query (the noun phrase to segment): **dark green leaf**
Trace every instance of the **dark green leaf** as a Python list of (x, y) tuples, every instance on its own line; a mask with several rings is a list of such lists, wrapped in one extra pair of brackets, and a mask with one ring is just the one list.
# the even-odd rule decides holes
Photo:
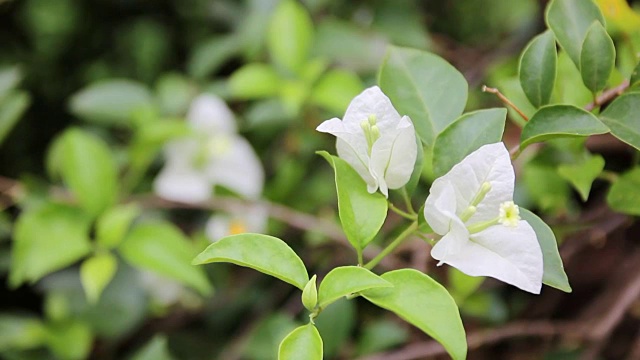
[(607, 202), (612, 209), (619, 212), (632, 215), (640, 216), (640, 167), (635, 167), (635, 168), (621, 175), (612, 185), (607, 196)]
[(133, 355), (130, 360), (172, 360), (173, 358), (170, 353), (168, 349), (168, 345), (167, 338), (161, 335), (157, 335), (152, 339)]
[(90, 220), (85, 213), (78, 209), (63, 205), (50, 203), (35, 209), (26, 211), (19, 217), (14, 230), (14, 244), (9, 282), (13, 286), (17, 286), (26, 281), (35, 282), (45, 275), (68, 266), (81, 258), (90, 251), (89, 232)]
[(93, 335), (90, 328), (84, 323), (76, 321), (66, 321), (59, 323), (54, 323), (47, 326), (46, 339), (47, 345), (58, 358), (68, 360), (79, 360), (86, 359), (90, 352), (93, 341)]
[(345, 266), (335, 268), (328, 273), (321, 282), (318, 293), (319, 308), (323, 308), (330, 304), (341, 297), (360, 292), (368, 289), (382, 287), (392, 287), (393, 285), (365, 268), (356, 266)]
[(605, 87), (614, 68), (616, 52), (613, 41), (601, 23), (596, 20), (588, 30), (582, 46), (580, 58), (580, 70), (583, 82), (593, 93), (601, 90)]
[(386, 218), (388, 205), (385, 197), (378, 192), (371, 194), (367, 191), (367, 185), (357, 172), (345, 161), (338, 157), (331, 155), (324, 151), (321, 151), (317, 153), (322, 156), (331, 164), (335, 171), (336, 188), (338, 196), (338, 204), (339, 214), (342, 226), (349, 241), (359, 253), (363, 250), (379, 231)]
[(557, 56), (555, 39), (551, 31), (546, 31), (533, 39), (527, 46), (523, 52), (519, 66), (519, 76), (521, 87), (532, 105), (539, 107), (548, 103), (551, 97), (556, 78)]
[(615, 100), (601, 113), (600, 118), (611, 130), (611, 132), (615, 137), (639, 150), (640, 150), (640, 117), (637, 115), (640, 114), (640, 93), (636, 92), (632, 92), (619, 97)]
[(279, 279), (293, 285), (302, 290), (309, 281), (309, 277), (303, 262), (298, 256), (284, 241), (271, 236), (260, 234), (244, 233), (225, 237), (210, 245), (193, 260), (193, 265), (199, 265), (216, 262), (226, 262), (251, 268)]
[(501, 141), (505, 125), (507, 111), (503, 108), (495, 108), (481, 110), (465, 114), (456, 120), (438, 135), (435, 141), (433, 160), (433, 169), (435, 177), (440, 177), (446, 173), (455, 165), (472, 152), (484, 145)]
[(223, 63), (241, 51), (241, 44), (235, 36), (215, 36), (197, 45), (188, 60), (187, 67), (187, 72), (192, 76), (196, 78), (204, 78), (215, 73)]
[(45, 329), (40, 319), (34, 316), (23, 315), (7, 313), (0, 313), (0, 338), (0, 353), (12, 349), (31, 349), (42, 345), (44, 341)]
[(528, 210), (520, 207), (520, 214), (523, 220), (527, 221), (535, 231), (537, 239), (540, 245), (543, 255), (544, 272), (542, 282), (547, 285), (568, 293), (572, 291), (567, 278), (560, 255), (558, 251), (558, 246), (555, 235), (548, 225), (537, 216)]
[(462, 113), (466, 104), (468, 91), (468, 85), (461, 73), (439, 56), (426, 52), (407, 48), (391, 47), (380, 69), (379, 76), (379, 85), (401, 115), (408, 115), (411, 119), (420, 138), (428, 146), (433, 146), (436, 136)]
[(420, 329), (443, 345), (453, 359), (465, 359), (467, 352), (467, 346), (465, 332), (456, 303), (444, 287), (428, 276), (416, 270), (410, 269), (402, 269), (385, 273), (381, 277), (393, 284), (393, 288), (374, 289), (363, 292), (365, 298), (378, 306), (391, 311)]
[(113, 248), (119, 245), (124, 238), (133, 220), (140, 214), (141, 210), (137, 205), (132, 203), (133, 204), (118, 205), (106, 211), (103, 215), (98, 218), (96, 225), (96, 240), (99, 245), (107, 249)]
[(323, 356), (323, 347), (322, 340), (318, 331), (313, 324), (306, 324), (295, 329), (284, 338), (279, 347), (278, 356), (278, 360), (288, 360), (292, 359), (299, 360), (322, 360)]
[(597, 117), (583, 109), (570, 105), (549, 105), (539, 109), (527, 123), (522, 131), (520, 148), (523, 149), (532, 143), (539, 142), (555, 138), (570, 137), (580, 137), (606, 133), (610, 131)]
[(191, 260), (195, 256), (196, 252), (189, 240), (175, 227), (171, 224), (166, 222), (150, 222), (136, 226), (127, 236), (119, 248), (120, 252), (126, 261), (137, 267), (157, 273), (190, 286), (205, 295), (212, 293), (212, 288), (205, 274), (202, 269), (191, 265)]
[(336, 358), (342, 348), (348, 344), (354, 329), (358, 324), (356, 319), (357, 315), (356, 302), (349, 300), (343, 298), (333, 303), (329, 307), (325, 308), (315, 320), (315, 325), (322, 338), (323, 346), (323, 353), (325, 358)]
[(5, 138), (18, 122), (31, 103), (31, 98), (28, 93), (21, 91), (10, 91), (0, 99), (0, 145)]
[(12, 66), (8, 67), (3, 67), (0, 71), (0, 101), (22, 81), (23, 75), (20, 67), (16, 66)]
[(568, 54), (576, 66), (579, 68), (582, 43), (589, 28), (594, 21), (599, 21), (602, 25), (606, 24), (604, 18), (597, 5), (591, 0), (552, 0), (549, 4), (546, 11), (545, 17), (547, 25), (553, 32), (558, 42)]

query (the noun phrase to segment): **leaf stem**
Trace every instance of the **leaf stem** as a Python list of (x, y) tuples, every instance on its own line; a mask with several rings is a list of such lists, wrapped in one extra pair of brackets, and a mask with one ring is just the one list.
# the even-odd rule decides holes
[(526, 121), (530, 120), (529, 119), (516, 105), (505, 96), (496, 88), (486, 87), (488, 86), (484, 85), (482, 87), (482, 91), (494, 94), (504, 103), (512, 108)]
[(413, 215), (416, 215), (416, 213), (411, 202), (411, 198), (410, 198), (405, 185), (402, 188), (401, 194), (402, 192), (402, 196), (405, 202), (405, 205), (409, 213)]
[(397, 214), (409, 220), (414, 221), (417, 219), (417, 214), (413, 213), (406, 212), (396, 207), (392, 202), (388, 201), (389, 209), (390, 209)]
[(400, 234), (389, 244), (375, 257), (363, 267), (370, 270), (378, 264), (383, 258), (389, 254), (399, 246), (405, 239), (416, 231), (418, 227), (417, 221), (414, 221)]

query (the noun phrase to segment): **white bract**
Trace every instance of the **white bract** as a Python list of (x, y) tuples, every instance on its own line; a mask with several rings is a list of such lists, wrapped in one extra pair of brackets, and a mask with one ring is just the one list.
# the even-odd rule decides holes
[(226, 236), (234, 235), (244, 233), (263, 233), (266, 229), (268, 218), (268, 208), (264, 205), (258, 203), (246, 208), (231, 208), (225, 213), (216, 214), (210, 217), (205, 226), (205, 233), (209, 240), (214, 242)]
[(336, 147), (339, 156), (350, 164), (367, 183), (369, 192), (373, 193), (379, 188), (382, 193), (388, 197), (388, 189), (395, 189), (400, 188), (408, 182), (413, 171), (417, 156), (417, 146), (414, 126), (408, 116), (400, 116), (393, 106), (390, 99), (375, 85), (365, 90), (351, 101), (343, 119), (335, 118), (325, 121), (317, 127), (318, 131), (332, 134), (337, 137)]
[(248, 141), (237, 134), (236, 124), (233, 114), (222, 100), (212, 95), (201, 95), (193, 101), (187, 116), (187, 120), (193, 132), (191, 136), (173, 141), (167, 144), (164, 149), (166, 164), (155, 180), (154, 187), (157, 194), (166, 199), (188, 203), (196, 203), (208, 200), (212, 195), (212, 186), (221, 185), (245, 197), (256, 198), (261, 194), (264, 180), (264, 174), (260, 161)]
[(535, 233), (529, 223), (520, 219), (518, 206), (513, 203), (513, 196), (515, 176), (508, 151), (501, 142), (483, 146), (465, 158), (445, 175), (435, 180), (426, 201), (424, 212), (425, 219), (435, 232), (443, 236), (431, 250), (432, 257), (440, 261), (439, 265), (446, 263), (471, 276), (490, 276), (532, 293), (540, 294), (543, 272), (543, 255)]

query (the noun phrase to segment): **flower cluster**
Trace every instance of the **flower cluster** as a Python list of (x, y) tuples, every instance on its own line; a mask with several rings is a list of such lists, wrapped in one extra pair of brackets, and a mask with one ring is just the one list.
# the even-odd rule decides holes
[(263, 169), (257, 156), (248, 141), (237, 134), (236, 124), (233, 114), (222, 100), (212, 95), (201, 95), (193, 101), (187, 116), (187, 120), (193, 132), (191, 136), (173, 141), (165, 146), (166, 164), (155, 180), (154, 187), (156, 193), (166, 199), (188, 203), (198, 203), (210, 199), (214, 185), (221, 185), (247, 198), (256, 198), (260, 196), (264, 181)]

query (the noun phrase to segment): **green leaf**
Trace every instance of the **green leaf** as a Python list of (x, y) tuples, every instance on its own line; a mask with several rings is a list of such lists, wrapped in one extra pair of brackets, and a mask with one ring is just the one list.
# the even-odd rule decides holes
[(23, 212), (18, 219), (14, 229), (14, 244), (11, 263), (11, 271), (9, 281), (13, 288), (26, 281), (34, 282), (54, 271), (67, 267), (81, 258), (90, 251), (89, 233), (90, 219), (79, 209), (64, 205), (49, 203), (40, 207)]
[(420, 138), (428, 146), (432, 146), (437, 135), (459, 116), (463, 111), (467, 101), (468, 85), (461, 73), (439, 56), (426, 52), (418, 50), (391, 46), (389, 51), (380, 69), (379, 76), (379, 85), (401, 115), (408, 115), (411, 119)]
[(303, 262), (293, 250), (282, 240), (271, 236), (260, 234), (244, 233), (225, 237), (210, 245), (195, 258), (192, 263), (198, 265), (216, 262), (227, 262), (251, 268), (279, 279), (293, 285), (302, 290), (309, 281), (309, 277)]
[(116, 202), (118, 191), (118, 184), (116, 163), (107, 145), (100, 139), (80, 129), (74, 128), (68, 130), (62, 135), (61, 166), (61, 176), (81, 205), (92, 215), (97, 215)]
[(591, 188), (593, 182), (603, 170), (605, 165), (605, 161), (603, 157), (599, 155), (590, 156), (585, 160), (576, 164), (563, 164), (558, 167), (558, 174), (574, 186), (584, 202), (588, 199)]
[(612, 209), (619, 212), (627, 214), (639, 216), (640, 214), (640, 192), (637, 190), (640, 189), (640, 167), (635, 167), (635, 168), (621, 175), (612, 185), (607, 195), (607, 202)]
[(600, 114), (600, 119), (611, 129), (611, 133), (617, 138), (640, 151), (640, 118), (636, 115), (640, 113), (640, 93), (635, 92), (622, 95), (615, 100)]
[(548, 104), (555, 84), (557, 68), (557, 54), (555, 40), (551, 31), (546, 31), (533, 39), (527, 46), (523, 52), (519, 65), (519, 76), (521, 87), (532, 105), (539, 107)]
[(132, 203), (131, 204), (119, 205), (111, 208), (98, 218), (96, 225), (96, 238), (97, 244), (107, 249), (111, 249), (117, 247), (124, 238), (133, 220), (141, 213), (141, 209), (136, 204)]
[(130, 123), (131, 116), (135, 110), (152, 106), (153, 104), (153, 98), (148, 88), (142, 84), (131, 80), (119, 79), (110, 79), (101, 81), (91, 84), (72, 96), (69, 104), (71, 112), (75, 115), (87, 121), (105, 125), (128, 126)]
[[(161, 115), (180, 117), (187, 113), (189, 107), (192, 100), (196, 95), (197, 89), (185, 76), (177, 73), (166, 73), (157, 80), (155, 86), (155, 94)], [(151, 117), (157, 119), (157, 115), (150, 111), (151, 114), (156, 115)], [(141, 121), (138, 125), (144, 128)], [(141, 114), (138, 111), (135, 115)], [(159, 121), (153, 121), (154, 124)]]
[(356, 73), (347, 70), (339, 69), (335, 69), (329, 71), (323, 75), (314, 87), (310, 96), (310, 101), (315, 104), (340, 115), (345, 112), (351, 100), (363, 90), (362, 82)]
[(440, 177), (446, 173), (455, 165), (472, 152), (484, 145), (501, 141), (503, 135), (506, 119), (507, 112), (505, 108), (494, 108), (481, 110), (465, 114), (456, 120), (437, 136), (434, 147), (433, 164), (433, 169), (435, 177)]
[(312, 312), (318, 303), (318, 295), (316, 283), (317, 278), (314, 274), (309, 281), (305, 286), (302, 293), (302, 302), (305, 308)]
[(640, 83), (640, 61), (634, 68), (630, 77), (630, 87), (633, 87), (639, 83)]
[(312, 43), (314, 34), (313, 23), (307, 11), (298, 1), (290, 0), (283, 0), (277, 7), (271, 18), (268, 29), (267, 38), (267, 44), (270, 55), (274, 63), (285, 70), (295, 74), (297, 74), (307, 60)]
[(18, 349), (31, 349), (42, 345), (44, 341), (45, 329), (40, 319), (34, 316), (23, 315), (7, 313), (0, 313), (0, 339), (0, 352)]
[(3, 67), (0, 71), (0, 101), (22, 81), (23, 76), (22, 72), (19, 66), (12, 66), (8, 67)]
[(405, 343), (409, 337), (409, 331), (404, 327), (396, 322), (389, 320), (384, 319), (380, 320), (376, 320), (364, 326), (357, 347), (357, 354), (361, 356), (363, 355), (377, 353)]
[(133, 355), (130, 360), (172, 360), (173, 358), (170, 353), (168, 349), (168, 342), (166, 336), (160, 335), (155, 335), (152, 339)]
[(280, 344), (278, 352), (278, 360), (322, 360), (323, 356), (323, 349), (322, 340), (318, 331), (313, 324), (306, 324), (295, 329), (284, 338)]
[(453, 359), (465, 359), (467, 352), (467, 346), (465, 332), (456, 303), (444, 287), (428, 276), (416, 270), (410, 269), (401, 269), (385, 273), (381, 277), (393, 284), (394, 288), (374, 289), (365, 291), (362, 295), (368, 300), (380, 307), (391, 311), (418, 328), (442, 344)]
[(616, 53), (613, 41), (603, 26), (600, 22), (595, 21), (589, 28), (583, 43), (580, 58), (580, 70), (583, 82), (593, 93), (604, 89), (614, 68)]
[(610, 130), (596, 117), (587, 111), (572, 105), (550, 105), (540, 108), (526, 124), (522, 131), (520, 149), (524, 149), (530, 144), (555, 138), (570, 137), (580, 137), (606, 133)]
[(478, 276), (470, 276), (451, 266), (448, 270), (449, 290), (452, 296), (458, 305), (462, 306), (466, 299), (474, 293), (484, 281), (486, 277)]
[(107, 253), (98, 254), (85, 260), (80, 267), (80, 275), (82, 284), (89, 302), (94, 304), (99, 300), (100, 296), (105, 288), (110, 282), (116, 273), (118, 263), (116, 257), (110, 253), (106, 252)]
[(319, 288), (318, 297), (319, 307), (323, 308), (341, 297), (360, 292), (369, 289), (383, 287), (392, 287), (393, 285), (372, 272), (362, 267), (354, 266), (345, 266), (335, 268), (328, 273), (322, 281)]
[(547, 25), (553, 32), (557, 41), (568, 54), (576, 66), (579, 68), (582, 43), (589, 28), (594, 21), (598, 21), (605, 26), (605, 20), (597, 5), (591, 0), (552, 0), (549, 4), (546, 11), (545, 17)]
[(215, 36), (197, 45), (189, 57), (187, 64), (187, 72), (195, 78), (201, 79), (213, 74), (229, 59), (239, 53), (242, 45), (235, 36)]
[(547, 224), (536, 215), (525, 208), (520, 208), (520, 214), (523, 220), (526, 220), (534, 230), (543, 254), (543, 263), (544, 271), (542, 280), (544, 284), (568, 293), (572, 292), (558, 249), (558, 245), (554, 234)]
[(137, 226), (129, 233), (119, 248), (120, 252), (126, 261), (135, 266), (170, 278), (192, 287), (204, 295), (212, 293), (212, 288), (205, 274), (201, 268), (193, 267), (190, 263), (196, 252), (189, 240), (172, 224), (165, 222), (148, 222)]
[(56, 322), (47, 326), (46, 337), (46, 341), (48, 346), (56, 356), (58, 358), (68, 360), (77, 360), (86, 359), (92, 347), (93, 339), (93, 335), (90, 328), (82, 322), (74, 321), (66, 321), (60, 323)]
[(345, 161), (324, 151), (316, 152), (325, 158), (335, 170), (335, 178), (338, 201), (338, 207), (340, 220), (344, 231), (349, 241), (359, 254), (371, 242), (382, 226), (386, 218), (388, 206), (386, 198), (378, 192), (371, 194), (369, 193), (365, 182), (355, 170)]
[(0, 98), (0, 145), (5, 138), (18, 122), (31, 103), (31, 98), (28, 93), (21, 91), (10, 91), (8, 94)]
[(245, 65), (234, 72), (229, 79), (229, 87), (232, 96), (241, 99), (257, 99), (261, 98), (272, 97), (278, 94), (281, 84), (281, 80), (277, 72), (270, 65), (258, 63), (252, 63)]
[(292, 315), (281, 312), (269, 312), (264, 318), (260, 319), (252, 330), (250, 335), (244, 344), (241, 358), (251, 360), (272, 360), (277, 357), (278, 345), (287, 334), (300, 324), (292, 319)]

